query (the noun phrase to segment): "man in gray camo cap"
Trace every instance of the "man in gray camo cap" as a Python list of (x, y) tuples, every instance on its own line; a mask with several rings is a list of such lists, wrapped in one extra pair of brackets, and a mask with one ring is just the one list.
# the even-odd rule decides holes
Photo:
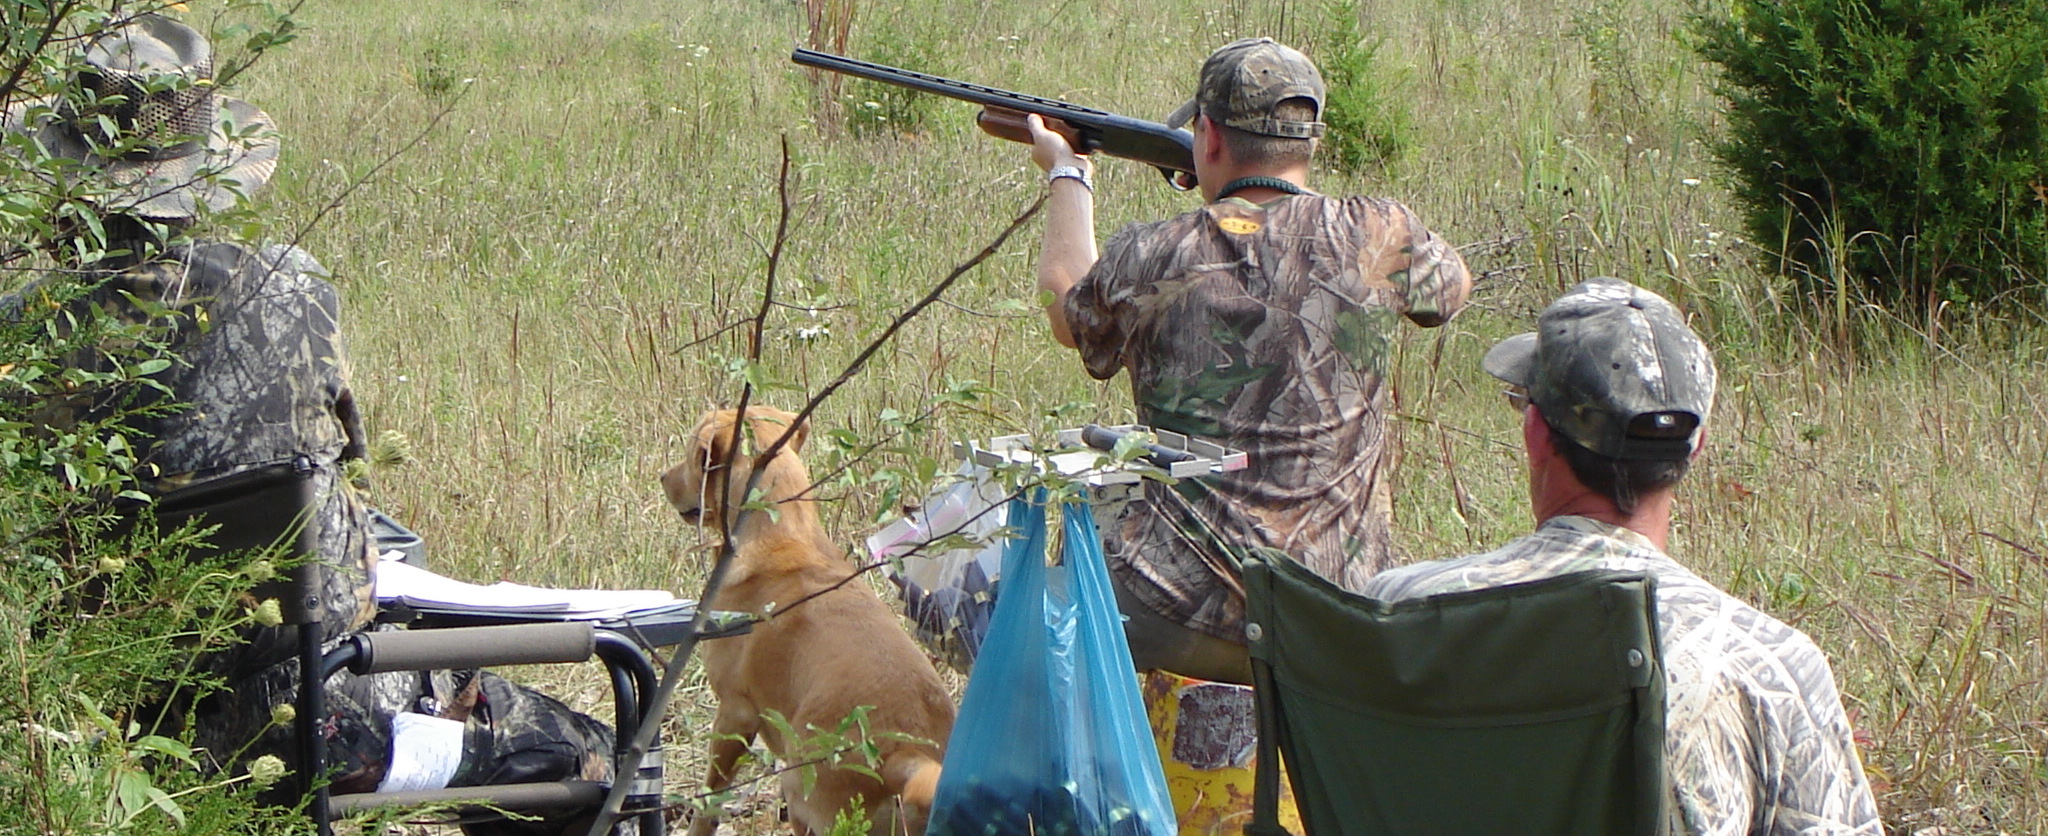
[(1620, 280), (1601, 277), (1576, 286), (1540, 313), (1536, 331), (1509, 337), (1485, 355), (1483, 369), (1507, 383), (1511, 405), (1522, 415), (1531, 502), (1538, 530), (1493, 552), (1400, 567), (1371, 579), (1363, 594), (1387, 601), (1531, 581), (1591, 569), (1642, 571), (1656, 577), (1659, 630), (1667, 670), (1667, 755), (1675, 833), (1720, 836), (1747, 834), (1881, 834), (1881, 823), (1828, 662), (1808, 636), (1712, 586), (1665, 554), (1677, 486), (1704, 443), (1717, 375), (1711, 356), (1677, 309), (1658, 295)]
[[(68, 181), (45, 183), (49, 189), (87, 189), (104, 232), (101, 240), (53, 247), (53, 258), (66, 268), (0, 299), (0, 317), (21, 318), (95, 312), (155, 331), (175, 360), (152, 378), (162, 389), (87, 390), (44, 404), (40, 423), (57, 429), (122, 413), (144, 439), (135, 475), (144, 488), (157, 494), (285, 463), (312, 470), (322, 503), (308, 524), (315, 531), (324, 633), (332, 642), (371, 625), (375, 557), (366, 508), (342, 474), (343, 464), (364, 454), (364, 432), (350, 387), (337, 291), (316, 259), (295, 247), (192, 240), (184, 235), (203, 215), (230, 210), (270, 179), (280, 142), (267, 115), (213, 87), (211, 46), (201, 33), (167, 16), (142, 13), (94, 38), (82, 54), (81, 95), (21, 104), (4, 112), (6, 131), (30, 137), (41, 154), (81, 165), (22, 167)], [(420, 779), (453, 787), (580, 777), (608, 781), (614, 736), (607, 726), (539, 693), (476, 670), (358, 676), (344, 671), (328, 681), (323, 735), (335, 793), (432, 787), (384, 787), (399, 739), (393, 728), (398, 715), (429, 712), (461, 729), (447, 762), (454, 772)], [(299, 684), (294, 627), (250, 625), (237, 643), (205, 655), (198, 665), (226, 686), (194, 703), (163, 706), (169, 718), (188, 717), (199, 757), (217, 770), (237, 770), (261, 754), (296, 765), (292, 723), (273, 723), (273, 710), (293, 705)], [(475, 825), (472, 833), (570, 833), (587, 811), (573, 811), (545, 820)], [(95, 346), (65, 360), (71, 366), (98, 370), (123, 348)], [(297, 781), (285, 781), (269, 800), (291, 804)], [(80, 265), (74, 253), (109, 253)], [(87, 224), (59, 224), (83, 237)]]
[(1396, 561), (1391, 535), (1391, 479), (1385, 470), (1388, 349), (1403, 319), (1424, 327), (1441, 326), (1464, 306), (1472, 281), (1458, 253), (1399, 202), (1380, 198), (1324, 196), (1306, 187), (1312, 156), (1323, 133), (1324, 80), (1307, 55), (1267, 38), (1246, 38), (1216, 49), (1202, 65), (1194, 96), (1168, 119), (1193, 130), (1194, 165), (1205, 205), (1166, 220), (1126, 225), (1096, 250), (1091, 162), (1033, 116), (1033, 162), (1047, 171), (1050, 194), (1037, 286), (1052, 297), (1046, 312), (1056, 341), (1076, 349), (1088, 373), (1101, 380), (1128, 371), (1138, 422), (1246, 451), (1247, 468), (1168, 486), (1154, 482), (1103, 526), (1104, 547), (1136, 665), (1208, 680), (1249, 683), (1239, 556), (1261, 547), (1285, 551), (1313, 571), (1351, 590)]

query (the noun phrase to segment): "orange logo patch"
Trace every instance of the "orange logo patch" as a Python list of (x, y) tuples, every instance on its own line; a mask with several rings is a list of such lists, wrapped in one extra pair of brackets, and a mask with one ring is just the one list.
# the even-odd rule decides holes
[(1219, 218), (1217, 224), (1222, 230), (1229, 233), (1241, 235), (1248, 234), (1258, 231), (1262, 226), (1259, 222), (1248, 218), (1236, 217)]

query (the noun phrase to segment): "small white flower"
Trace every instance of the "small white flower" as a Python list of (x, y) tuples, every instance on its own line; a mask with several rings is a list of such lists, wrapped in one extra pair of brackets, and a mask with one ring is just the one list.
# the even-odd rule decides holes
[(85, 739), (83, 734), (74, 732), (68, 732), (50, 728), (36, 723), (31, 722), (26, 724), (27, 730), (56, 742), (66, 744), (76, 744)]

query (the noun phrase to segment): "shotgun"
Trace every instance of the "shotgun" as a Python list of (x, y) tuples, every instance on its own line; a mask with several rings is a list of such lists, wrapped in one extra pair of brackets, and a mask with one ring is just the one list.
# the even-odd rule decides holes
[(984, 107), (976, 121), (983, 131), (998, 138), (1031, 145), (1026, 114), (1038, 114), (1046, 120), (1047, 127), (1063, 134), (1078, 154), (1100, 153), (1153, 165), (1175, 189), (1186, 190), (1196, 186), (1191, 131), (1046, 98), (1022, 94), (797, 47), (792, 56), (793, 63), (967, 101)]

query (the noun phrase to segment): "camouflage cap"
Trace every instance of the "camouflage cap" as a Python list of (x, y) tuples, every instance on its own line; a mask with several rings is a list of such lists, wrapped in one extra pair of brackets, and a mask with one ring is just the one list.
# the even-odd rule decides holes
[(1277, 119), (1273, 109), (1283, 101), (1299, 98), (1310, 100), (1318, 117), (1322, 114), (1326, 86), (1316, 66), (1303, 53), (1268, 38), (1248, 38), (1233, 42), (1214, 51), (1203, 64), (1196, 96), (1167, 117), (1167, 125), (1177, 128), (1189, 122), (1198, 110), (1224, 125), (1257, 134), (1287, 138), (1315, 138), (1324, 134), (1324, 122)]
[(1682, 460), (1695, 452), (1715, 393), (1716, 371), (1709, 352), (1674, 306), (1656, 294), (1615, 278), (1594, 278), (1574, 287), (1539, 314), (1538, 331), (1509, 337), (1489, 351), (1481, 364), (1490, 375), (1526, 388), (1530, 399), (1550, 426), (1595, 453), (1619, 460)]

